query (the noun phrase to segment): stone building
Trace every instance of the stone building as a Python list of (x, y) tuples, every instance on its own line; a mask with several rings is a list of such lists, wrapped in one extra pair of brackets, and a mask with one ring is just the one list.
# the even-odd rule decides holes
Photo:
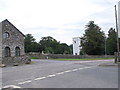
[(12, 64), (18, 62), (16, 63), (21, 63), (26, 61), (25, 57), (26, 58), (24, 50), (24, 37), (25, 37), (23, 33), (18, 30), (13, 24), (6, 19), (7, 20), (2, 21), (0, 24), (0, 59), (4, 65), (5, 64), (12, 63)]

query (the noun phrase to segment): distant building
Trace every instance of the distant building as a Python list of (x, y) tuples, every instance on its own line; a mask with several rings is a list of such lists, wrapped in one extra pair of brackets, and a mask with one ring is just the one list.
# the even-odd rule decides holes
[(14, 62), (18, 61), (16, 62), (21, 62), (21, 61), (23, 58), (25, 62), (25, 58), (24, 45), (24, 37), (25, 37), (23, 33), (22, 33), (11, 23), (6, 19), (7, 20), (2, 21), (0, 24), (0, 59), (2, 62), (3, 63), (9, 63)]
[(80, 37), (76, 37), (74, 38), (73, 39), (73, 55), (80, 55)]
[(120, 38), (120, 0), (118, 3), (118, 35)]

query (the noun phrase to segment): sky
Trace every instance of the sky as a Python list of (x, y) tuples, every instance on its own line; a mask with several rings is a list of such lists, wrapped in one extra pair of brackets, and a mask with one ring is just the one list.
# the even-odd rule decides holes
[(115, 14), (114, 7), (114, 6), (118, 4), (119, 0), (0, 0), (0, 22), (6, 19), (7, 19), (14, 25), (24, 34), (32, 34), (33, 36), (36, 40), (38, 42), (40, 41), (42, 37), (50, 36), (54, 38), (62, 43), (67, 43), (68, 45), (72, 44), (72, 38), (77, 37), (79, 37), (83, 36), (85, 29), (85, 25), (87, 25), (89, 21), (94, 21), (95, 23), (96, 24), (101, 27), (101, 30), (105, 32), (107, 34), (109, 29), (112, 27), (115, 28), (115, 17), (114, 12)]

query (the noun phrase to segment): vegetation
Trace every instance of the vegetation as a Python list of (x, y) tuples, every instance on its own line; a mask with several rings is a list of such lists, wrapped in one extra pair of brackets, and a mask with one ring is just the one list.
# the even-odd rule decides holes
[(107, 49), (107, 54), (110, 55), (114, 55), (114, 52), (118, 51), (117, 50), (117, 41), (116, 36), (117, 38), (117, 32), (116, 34), (115, 29), (111, 28), (110, 29), (108, 32), (107, 44), (106, 47), (107, 45), (106, 51)]
[(39, 45), (35, 40), (31, 34), (27, 34), (25, 37), (25, 51), (26, 53), (31, 52), (40, 52), (40, 48), (39, 50), (40, 46)]
[[(115, 29), (111, 28), (109, 29), (108, 33), (108, 37), (105, 36), (105, 34), (98, 25), (93, 22), (95, 21), (88, 21), (90, 22), (86, 25), (85, 29), (85, 33), (81, 38), (81, 50), (80, 54), (82, 55), (86, 54), (89, 55), (104, 55), (105, 53), (105, 45), (106, 47), (106, 51), (107, 55), (113, 55), (117, 50), (117, 46), (116, 33)], [(61, 43), (52, 37), (50, 36), (40, 38), (42, 39), (38, 42), (36, 42), (34, 38), (31, 34), (27, 34), (25, 37), (25, 51), (26, 53), (33, 52), (45, 53), (50, 54), (48, 53), (53, 54), (72, 54), (72, 49), (73, 51), (72, 46), (73, 48), (72, 43), (69, 47), (66, 43)]]
[(105, 35), (103, 31), (101, 31), (101, 28), (97, 25), (93, 22), (95, 21), (91, 21), (87, 24), (89, 25), (86, 25), (85, 35), (84, 33), (83, 37), (81, 37), (81, 42), (82, 50), (85, 54), (92, 55), (103, 55), (104, 53), (104, 49), (105, 39)]
[(61, 59), (53, 59), (51, 60), (55, 60), (68, 61), (74, 61), (87, 60), (99, 60), (110, 59), (114, 59), (112, 58), (90, 58), (78, 59), (65, 59), (59, 58)]
[(61, 43), (56, 40), (52, 37), (48, 36), (46, 37), (42, 37), (40, 41), (38, 42), (40, 43), (37, 43), (31, 34), (27, 34), (25, 37), (25, 52), (27, 53), (32, 52), (36, 52), (43, 53), (41, 52), (46, 53), (50, 54), (48, 53), (53, 54), (72, 54), (71, 44), (69, 47), (66, 43)]
[(37, 57), (33, 57), (30, 59), (40, 59)]

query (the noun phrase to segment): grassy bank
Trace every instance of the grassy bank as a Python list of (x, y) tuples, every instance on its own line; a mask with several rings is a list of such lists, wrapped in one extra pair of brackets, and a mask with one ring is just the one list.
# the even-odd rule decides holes
[(34, 57), (30, 58), (33, 59), (38, 59), (40, 58)]
[(100, 60), (111, 59), (115, 59), (113, 58), (90, 58), (78, 59), (65, 59), (59, 58), (61, 59), (53, 59), (51, 60), (55, 60), (68, 61), (74, 61), (87, 60)]
[[(115, 59), (113, 58), (89, 58), (77, 59), (72, 59), (60, 58), (56, 59), (50, 58), (48, 59), (55, 60), (68, 61), (74, 61), (87, 60), (100, 60), (111, 59)], [(40, 58), (35, 57), (30, 58), (33, 59), (38, 59)]]

